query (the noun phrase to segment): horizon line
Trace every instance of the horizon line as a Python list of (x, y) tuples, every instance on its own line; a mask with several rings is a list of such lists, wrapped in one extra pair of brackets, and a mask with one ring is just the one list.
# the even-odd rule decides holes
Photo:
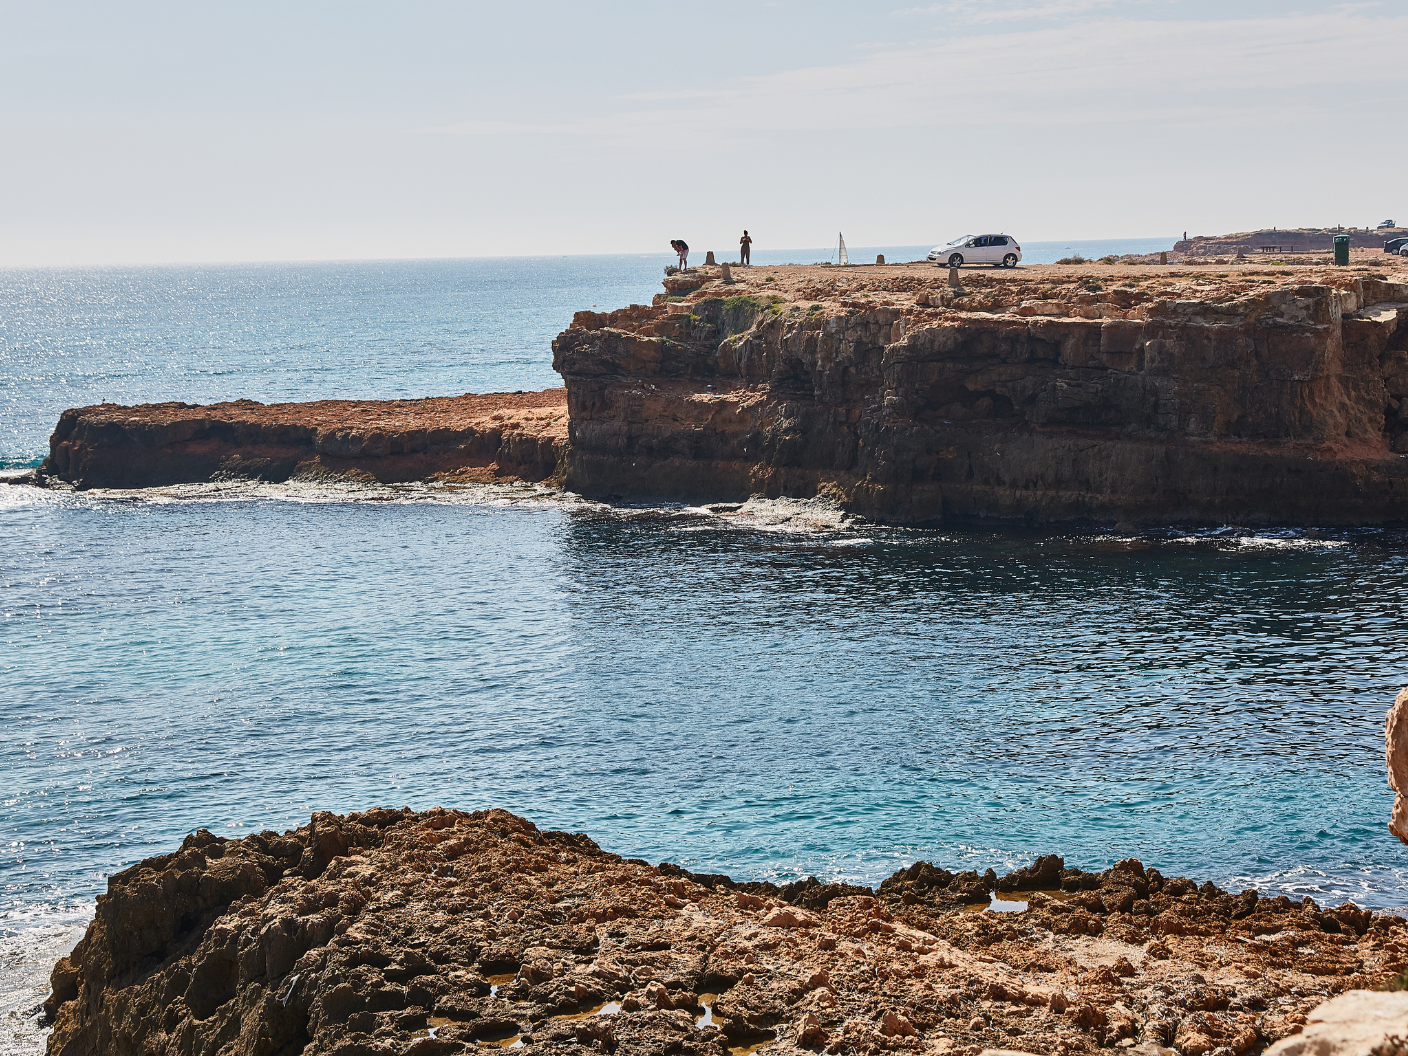
[[(544, 253), (443, 256), (240, 258), (232, 259), (179, 259), (156, 261), (127, 261), (44, 263), (0, 263), (0, 271), (162, 267), (254, 266), (279, 264), (370, 263), (396, 263), (486, 260), (513, 260), (659, 256), (663, 259), (673, 257), (673, 252), (667, 248), (663, 250), (630, 250), (607, 253)], [(1178, 240), (1178, 236), (1123, 236), (1102, 238), (1027, 239), (1027, 245), (1047, 245), (1101, 242)], [(898, 244), (875, 243), (848, 245), (848, 250), (932, 248), (929, 243)], [(835, 248), (823, 245), (759, 250), (754, 252), (779, 253), (812, 253)], [(778, 262), (768, 266), (788, 266)]]

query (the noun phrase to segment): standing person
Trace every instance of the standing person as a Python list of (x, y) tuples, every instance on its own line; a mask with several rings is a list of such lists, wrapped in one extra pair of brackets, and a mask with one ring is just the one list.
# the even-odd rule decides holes
[(670, 242), (671, 247), (677, 252), (679, 259), (679, 269), (682, 273), (687, 270), (687, 257), (689, 249), (687, 243), (679, 239), (675, 239)]
[(740, 240), (740, 259), (742, 265), (750, 265), (750, 249), (752, 240), (745, 228), (743, 234)]

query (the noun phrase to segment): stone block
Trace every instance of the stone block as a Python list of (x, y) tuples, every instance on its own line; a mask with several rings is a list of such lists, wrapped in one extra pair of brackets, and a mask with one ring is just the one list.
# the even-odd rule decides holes
[(1310, 1012), (1302, 1032), (1277, 1042), (1266, 1050), (1266, 1056), (1367, 1056), (1391, 1036), (1408, 1037), (1408, 992), (1385, 992), (1351, 990), (1323, 1003)]

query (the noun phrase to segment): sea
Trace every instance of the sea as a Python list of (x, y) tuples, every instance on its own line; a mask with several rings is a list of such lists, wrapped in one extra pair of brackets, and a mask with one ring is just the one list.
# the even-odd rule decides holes
[[(226, 837), (302, 825), (316, 809), (507, 807), (544, 827), (583, 831), (612, 852), (753, 879), (821, 878), (873, 883), (915, 860), (1003, 872), (1050, 852), (1091, 871), (1132, 855), (1172, 876), (1390, 910), (1408, 903), (1408, 850), (1388, 833), (1382, 719), (1405, 677), (1408, 536), (1393, 531), (1193, 530), (1174, 524), (1139, 533), (897, 529), (865, 523), (824, 502), (756, 499), (738, 508), (603, 504), (544, 487), (225, 482), (134, 491), (63, 492), (0, 483), (0, 1054), (42, 1051), (37, 1012), (52, 964), (78, 939), (108, 876), (203, 827)], [(0, 459), (11, 474), (38, 463), (62, 408), (100, 402), (394, 398), (553, 387), (550, 342), (578, 309), (649, 302), (669, 252), (658, 255), (0, 270)], [(1157, 251), (1173, 240), (1050, 244), (1051, 254)], [(758, 264), (825, 259), (822, 251), (757, 252)], [(928, 247), (871, 247), (891, 259), (917, 259)]]

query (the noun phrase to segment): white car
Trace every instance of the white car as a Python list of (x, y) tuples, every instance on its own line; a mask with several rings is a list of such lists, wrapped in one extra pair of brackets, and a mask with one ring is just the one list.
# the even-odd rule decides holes
[(984, 235), (965, 235), (945, 245), (934, 247), (926, 258), (930, 261), (943, 262), (955, 267), (967, 264), (990, 264), (994, 266), (1013, 267), (1021, 260), (1021, 247), (1013, 237), (1003, 234), (988, 234)]

